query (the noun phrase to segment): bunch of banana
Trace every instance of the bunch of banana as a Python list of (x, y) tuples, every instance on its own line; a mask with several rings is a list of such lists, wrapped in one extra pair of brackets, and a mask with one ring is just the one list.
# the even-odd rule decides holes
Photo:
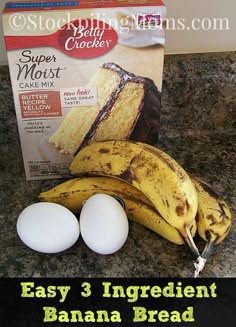
[(167, 223), (176, 229), (180, 234), (192, 253), (197, 263), (201, 258), (190, 231), (195, 222), (198, 205), (197, 192), (189, 176), (185, 171), (174, 159), (164, 152), (154, 147), (141, 143), (124, 140), (119, 141), (103, 141), (92, 143), (81, 149), (71, 163), (70, 170), (73, 175), (100, 175), (113, 177), (124, 180), (138, 189), (146, 196)]
[[(157, 148), (146, 144), (123, 140), (125, 141), (102, 141), (93, 143), (81, 149), (72, 162), (70, 168), (72, 174), (80, 177), (74, 178), (40, 194), (40, 200), (59, 203), (75, 213), (79, 213), (85, 201), (94, 194), (103, 193), (122, 199), (125, 205), (125, 209), (129, 219), (146, 227), (172, 242), (176, 244), (187, 244), (194, 258), (195, 276), (196, 278), (205, 265), (215, 245), (221, 242), (229, 232), (231, 225), (231, 215), (230, 210), (225, 201), (214, 192), (206, 183), (195, 177), (190, 177), (182, 167), (169, 155)], [(201, 255), (193, 239), (196, 230), (207, 243)]]
[(192, 177), (194, 184), (198, 194), (198, 210), (196, 218), (197, 224), (198, 234), (207, 242), (205, 247), (201, 255), (202, 259), (195, 263), (195, 277), (197, 277), (204, 267), (206, 262), (211, 254), (213, 250), (215, 244), (218, 244), (223, 241), (228, 234), (230, 230), (232, 223), (232, 219), (231, 212), (227, 204), (208, 184), (196, 177)]
[[(164, 220), (144, 194), (129, 184), (121, 180), (108, 177), (81, 177), (79, 178), (74, 178), (62, 183), (47, 191), (40, 193), (39, 198), (41, 201), (54, 202), (62, 205), (66, 207), (74, 213), (80, 213), (84, 202), (92, 196), (92, 195), (101, 193), (110, 195), (120, 199), (124, 202), (124, 207), (128, 218), (133, 221), (155, 232), (170, 241), (176, 244), (183, 244), (183, 240), (178, 231)], [(197, 229), (196, 222), (194, 222), (191, 231), (193, 237)]]

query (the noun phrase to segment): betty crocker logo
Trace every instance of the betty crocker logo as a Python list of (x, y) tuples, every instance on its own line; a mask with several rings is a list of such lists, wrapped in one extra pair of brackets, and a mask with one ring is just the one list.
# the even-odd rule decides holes
[(84, 59), (97, 57), (106, 53), (112, 49), (116, 44), (118, 40), (118, 36), (115, 30), (105, 22), (94, 19), (80, 19), (72, 21), (66, 24), (53, 34), (38, 36), (5, 36), (6, 42), (7, 50), (12, 50), (24, 48), (30, 48), (43, 46), (54, 47), (71, 57)]
[(71, 22), (62, 29), (59, 36), (58, 41), (59, 45), (67, 52), (67, 54), (73, 57), (84, 58), (93, 58), (104, 54), (109, 51), (114, 47), (117, 42), (118, 38), (116, 31), (109, 25), (101, 21), (93, 19), (79, 19)]

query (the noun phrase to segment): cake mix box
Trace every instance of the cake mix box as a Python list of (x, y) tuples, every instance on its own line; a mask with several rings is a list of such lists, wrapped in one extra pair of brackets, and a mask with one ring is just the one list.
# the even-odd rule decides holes
[(73, 158), (83, 146), (95, 141), (113, 139), (130, 139), (152, 144), (157, 143), (160, 126), (160, 110), (165, 37), (164, 22), (166, 14), (166, 8), (160, 0), (126, 0), (60, 1), (39, 1), (7, 2), (2, 16), (15, 106), (27, 180), (67, 177), (69, 173), (69, 165)]

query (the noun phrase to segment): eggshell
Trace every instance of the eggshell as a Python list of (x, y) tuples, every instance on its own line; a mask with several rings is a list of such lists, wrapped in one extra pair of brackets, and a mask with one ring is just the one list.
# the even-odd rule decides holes
[(59, 204), (46, 202), (39, 202), (26, 207), (20, 214), (17, 221), (17, 232), (20, 238), (27, 246), (36, 251), (44, 253), (55, 253), (63, 251), (71, 247), (78, 239), (80, 232), (78, 220), (71, 211)]
[(89, 248), (100, 254), (111, 254), (119, 250), (127, 240), (129, 229), (128, 219), (124, 210), (117, 200), (111, 196), (104, 194), (96, 194), (89, 198), (85, 203), (81, 211), (80, 218), (80, 229), (82, 238)]

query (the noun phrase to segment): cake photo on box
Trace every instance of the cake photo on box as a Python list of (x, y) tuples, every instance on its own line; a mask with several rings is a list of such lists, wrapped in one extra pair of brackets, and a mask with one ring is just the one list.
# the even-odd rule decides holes
[(97, 104), (94, 106), (81, 106), (73, 107), (68, 113), (57, 130), (49, 139), (61, 153), (73, 156), (84, 146), (92, 142), (96, 141), (116, 139), (128, 139), (153, 144), (157, 142), (159, 130), (160, 114), (160, 101), (161, 95), (153, 81), (149, 78), (138, 76), (126, 71), (116, 64), (112, 63), (104, 63), (96, 72), (89, 82), (88, 86), (97, 88)]

